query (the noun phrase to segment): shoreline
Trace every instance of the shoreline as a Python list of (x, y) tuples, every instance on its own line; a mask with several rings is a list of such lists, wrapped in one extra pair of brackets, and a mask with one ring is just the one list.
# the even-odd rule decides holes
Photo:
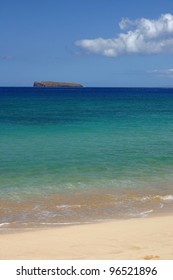
[(23, 231), (4, 232), (0, 233), (0, 243), (1, 249), (0, 256), (0, 260), (47, 260), (55, 259), (62, 260), (66, 260), (70, 259), (77, 260), (104, 260), (108, 259), (113, 260), (135, 260), (150, 259), (173, 260), (173, 222), (172, 224), (173, 215), (168, 215), (166, 216), (162, 216), (142, 218), (126, 220), (116, 220), (91, 224), (72, 225), (68, 226), (62, 226), (55, 228), (36, 229)]

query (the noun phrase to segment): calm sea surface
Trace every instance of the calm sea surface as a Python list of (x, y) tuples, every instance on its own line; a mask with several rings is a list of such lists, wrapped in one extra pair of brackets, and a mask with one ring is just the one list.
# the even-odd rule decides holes
[(143, 217), (171, 213), (173, 209), (173, 89), (145, 88), (19, 88), (0, 88), (0, 228), (32, 227), (49, 226), (65, 224), (86, 223), (108, 219)]

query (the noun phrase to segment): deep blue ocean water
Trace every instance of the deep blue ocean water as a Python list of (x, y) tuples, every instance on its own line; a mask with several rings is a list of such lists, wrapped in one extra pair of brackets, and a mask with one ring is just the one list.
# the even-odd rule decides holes
[(173, 208), (173, 89), (169, 88), (20, 88), (0, 88), (0, 228), (23, 227), (30, 227), (99, 221), (106, 219), (144, 217), (150, 215), (159, 215), (172, 212)]

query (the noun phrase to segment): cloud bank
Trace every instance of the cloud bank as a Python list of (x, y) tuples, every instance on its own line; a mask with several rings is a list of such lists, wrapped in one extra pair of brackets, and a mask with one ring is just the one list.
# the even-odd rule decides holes
[(117, 34), (119, 35), (115, 38), (106, 39), (102, 38), (90, 39), (79, 40), (74, 43), (89, 53), (99, 54), (105, 56), (112, 57), (116, 57), (120, 55), (125, 53), (130, 54), (134, 53), (147, 54), (155, 54), (169, 52), (173, 52), (173, 15), (169, 13), (161, 15), (157, 20), (143, 18), (135, 20), (131, 20), (127, 18), (123, 18), (119, 23), (119, 28), (125, 32)]

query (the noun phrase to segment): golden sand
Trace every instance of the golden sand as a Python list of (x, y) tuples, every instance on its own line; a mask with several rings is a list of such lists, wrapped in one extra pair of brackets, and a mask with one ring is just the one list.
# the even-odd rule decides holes
[(147, 260), (152, 259), (169, 259), (173, 260), (173, 216), (167, 216), (165, 217), (155, 217), (142, 219), (120, 220), (103, 223), (82, 225), (45, 229), (34, 230), (22, 232), (0, 233), (0, 259), (8, 260), (11, 259), (21, 259), (32, 260), (36, 259), (45, 260), (43, 259), (61, 260), (65, 259), (96, 260), (102, 259), (119, 260), (128, 259), (126, 260), (143, 259)]

